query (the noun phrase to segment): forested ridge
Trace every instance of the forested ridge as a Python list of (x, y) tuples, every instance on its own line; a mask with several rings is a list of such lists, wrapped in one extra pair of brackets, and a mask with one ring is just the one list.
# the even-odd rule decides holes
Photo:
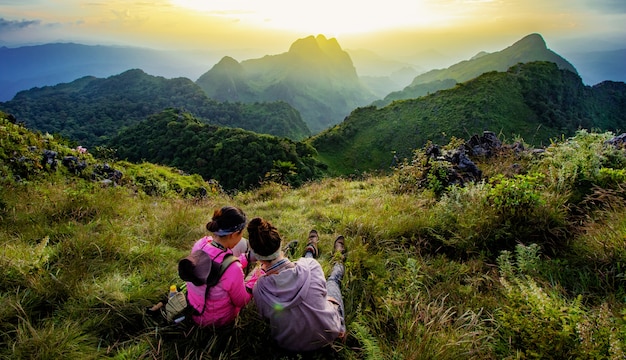
[(343, 122), (311, 138), (311, 143), (331, 170), (343, 174), (389, 168), (395, 159), (409, 158), (413, 150), (422, 147), (426, 142), (447, 143), (452, 137), (465, 138), (490, 129), (506, 139), (521, 138), (536, 147), (547, 146), (555, 138), (572, 136), (579, 129), (594, 129), (617, 132), (626, 128), (626, 83), (607, 81), (591, 87), (583, 84), (579, 76), (571, 71), (559, 69), (553, 62), (533, 62), (513, 66), (505, 72), (490, 72), (446, 90), (442, 90), (420, 98), (396, 101), (382, 108), (371, 106), (357, 109)]
[(263, 181), (272, 180), (297, 186), (308, 180), (320, 178), (326, 168), (314, 158), (316, 151), (309, 145), (284, 138), (259, 134), (249, 131), (205, 124), (188, 113), (175, 109), (168, 109), (145, 120), (125, 130), (111, 140), (107, 145), (117, 150), (117, 157), (135, 162), (144, 161), (172, 166), (190, 173), (200, 174), (203, 178), (217, 180), (222, 187), (229, 190), (256, 187)]
[[(240, 189), (254, 186), (267, 177), (279, 178), (285, 183), (295, 185), (327, 175), (352, 174), (381, 170), (386, 171), (429, 141), (445, 143), (454, 137), (463, 138), (488, 130), (508, 139), (520, 137), (534, 146), (541, 147), (560, 137), (573, 135), (578, 129), (617, 131), (626, 128), (626, 84), (617, 82), (604, 82), (592, 87), (583, 85), (579, 76), (547, 61), (515, 65), (505, 72), (490, 72), (449, 89), (414, 99), (397, 101), (381, 109), (372, 106), (355, 109), (343, 122), (315, 136), (294, 141), (281, 136), (275, 138), (257, 135), (263, 133), (282, 133), (291, 129), (287, 124), (303, 124), (297, 111), (285, 103), (221, 103), (208, 99), (196, 85), (183, 78), (168, 80), (147, 75), (138, 69), (107, 79), (83, 78), (71, 83), (31, 90), (2, 105), (21, 109), (17, 119), (28, 126), (53, 134), (59, 134), (76, 143), (89, 148), (90, 144), (119, 149), (118, 156), (135, 161), (147, 161), (166, 164), (219, 181), (228, 189)], [(174, 125), (163, 119), (169, 116), (173, 119), (192, 117), (193, 122), (171, 131)], [(263, 127), (266, 132), (250, 130), (256, 134), (233, 129), (241, 121), (252, 127)], [(227, 168), (232, 165), (229, 159), (236, 159), (248, 169), (244, 173)], [(169, 107), (170, 102), (183, 105)], [(226, 127), (218, 130), (214, 126)]]
[(403, 90), (390, 93), (384, 99), (374, 102), (378, 106), (384, 106), (395, 100), (409, 99), (427, 95), (438, 90), (450, 89), (457, 83), (461, 83), (470, 80), (488, 72), (495, 71), (502, 72), (519, 63), (545, 61), (554, 63), (561, 69), (577, 73), (577, 69), (567, 60), (547, 47), (544, 39), (540, 34), (534, 33), (526, 36), (505, 49), (491, 53), (482, 52), (470, 59), (459, 62), (444, 69), (434, 69), (419, 75), (414, 78), (410, 85), (406, 86)]
[(148, 116), (168, 108), (181, 108), (193, 114), (204, 122), (216, 125), (247, 129), (252, 131), (297, 139), (301, 139), (310, 135), (310, 131), (296, 110), (285, 102), (254, 103), (250, 104), (219, 102), (211, 99), (193, 82), (186, 78), (167, 79), (149, 75), (138, 68), (107, 78), (84, 77), (69, 83), (43, 87), (20, 92), (11, 100), (0, 104), (1, 109), (11, 114), (31, 128), (72, 139), (88, 147), (103, 145), (122, 129), (143, 120)]

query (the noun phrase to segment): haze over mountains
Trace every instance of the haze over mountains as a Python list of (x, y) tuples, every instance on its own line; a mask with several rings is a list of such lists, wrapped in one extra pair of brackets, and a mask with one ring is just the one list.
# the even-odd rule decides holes
[[(53, 43), (41, 45), (14, 47), (0, 47), (0, 101), (10, 100), (19, 91), (34, 87), (49, 86), (72, 81), (84, 76), (106, 77), (119, 74), (127, 70), (138, 68), (149, 74), (168, 78), (187, 77), (193, 81), (220, 61), (225, 55), (241, 60), (248, 59), (246, 50), (230, 50), (226, 53), (217, 53), (207, 49), (200, 53), (188, 53), (131, 47), (109, 46), (97, 46), (67, 43)], [(441, 69), (449, 66), (445, 54), (427, 55), (416, 51), (410, 58), (396, 59), (376, 49), (360, 49), (345, 49), (350, 55), (358, 75), (367, 83), (374, 77), (377, 85), (371, 88), (381, 98), (393, 91), (399, 91), (409, 84), (416, 75), (434, 69)], [(567, 53), (566, 57), (577, 69), (585, 84), (592, 85), (604, 80), (626, 81), (626, 48), (607, 51), (587, 50), (581, 47), (578, 51)], [(400, 76), (400, 82), (397, 74), (407, 70), (412, 73), (408, 76)], [(483, 49), (477, 48), (474, 53), (479, 53)]]
[[(182, 77), (167, 79), (134, 69), (107, 78), (85, 77), (67, 83), (21, 91), (10, 101), (0, 103), (0, 109), (11, 114), (31, 128), (65, 136), (86, 146), (115, 144), (129, 159), (138, 153), (146, 161), (161, 161), (188, 171), (226, 174), (201, 153), (185, 149), (185, 136), (192, 136), (196, 144), (202, 144), (201, 133), (208, 139), (221, 127), (240, 128), (256, 133), (227, 132), (229, 148), (249, 149), (251, 144), (281, 144), (262, 136), (288, 137), (296, 142), (288, 146), (301, 152), (288, 160), (271, 158), (272, 146), (259, 145), (255, 147), (265, 171), (237, 181), (229, 186), (249, 186), (269, 173), (301, 173), (316, 174), (321, 170), (330, 174), (349, 174), (364, 171), (387, 169), (394, 161), (410, 156), (413, 149), (421, 147), (428, 141), (447, 142), (452, 137), (466, 138), (490, 129), (510, 139), (517, 136), (534, 145), (547, 144), (552, 137), (571, 136), (579, 128), (615, 131), (626, 128), (626, 85), (621, 82), (606, 81), (591, 87), (583, 83), (575, 68), (564, 58), (549, 50), (540, 34), (531, 34), (503, 50), (491, 54), (480, 52), (472, 58), (444, 69), (434, 70), (415, 76), (412, 81), (418, 87), (431, 89), (427, 93), (396, 101), (381, 108), (372, 105), (373, 93), (359, 77), (348, 53), (342, 49), (336, 40), (310, 36), (294, 42), (288, 52), (240, 62), (227, 55), (195, 81)], [(177, 124), (183, 131), (171, 131), (175, 121), (183, 118), (192, 120)], [(138, 136), (150, 133), (158, 134), (160, 146), (150, 137)], [(216, 144), (208, 153), (220, 153), (222, 145)], [(158, 122), (148, 116), (159, 112), (163, 115)], [(135, 149), (154, 149), (145, 153)], [(440, 85), (450, 89), (437, 91)]]
[(582, 50), (565, 55), (576, 67), (586, 83), (592, 85), (607, 80), (622, 81), (626, 82), (626, 49), (617, 49), (619, 50), (595, 51), (590, 51), (586, 52)]
[(52, 43), (48, 44), (14, 48), (0, 47), (0, 101), (6, 101), (12, 99), (17, 92), (35, 87), (52, 86), (61, 83), (68, 83), (84, 76), (105, 77), (116, 75), (131, 69), (141, 69), (149, 74), (168, 78), (185, 77), (194, 79), (207, 69), (207, 63), (219, 59), (218, 55), (212, 56), (208, 53), (192, 56), (173, 51), (166, 51), (143, 48), (112, 46), (97, 46), (69, 43)]
[(394, 100), (415, 98), (444, 89), (452, 88), (455, 84), (469, 80), (489, 71), (505, 71), (510, 67), (518, 63), (525, 63), (531, 61), (547, 61), (555, 63), (559, 68), (578, 73), (575, 67), (561, 56), (549, 49), (541, 35), (537, 34), (530, 34), (508, 47), (500, 51), (492, 53), (480, 52), (469, 60), (463, 61), (444, 69), (435, 69), (422, 74), (414, 78), (410, 85), (400, 91), (390, 93), (382, 100), (375, 103), (379, 106), (387, 105)]
[(303, 118), (313, 133), (317, 133), (330, 126), (338, 123), (354, 109), (372, 101), (377, 97), (360, 82), (349, 55), (342, 50), (336, 39), (326, 39), (323, 35), (311, 36), (295, 41), (286, 53), (238, 62), (229, 57), (224, 58), (195, 82), (206, 92), (209, 97), (221, 101), (239, 101), (247, 103), (282, 100), (290, 104), (300, 111)]

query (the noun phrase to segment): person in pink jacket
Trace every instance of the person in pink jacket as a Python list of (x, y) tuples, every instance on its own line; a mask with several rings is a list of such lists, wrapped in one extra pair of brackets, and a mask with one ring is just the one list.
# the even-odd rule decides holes
[(317, 244), (319, 236), (315, 230), (310, 231), (305, 256), (294, 262), (285, 257), (280, 248), (281, 238), (276, 228), (269, 222), (261, 218), (254, 218), (248, 225), (248, 234), (249, 244), (265, 273), (258, 278), (253, 290), (254, 301), (260, 315), (269, 320), (272, 337), (281, 348), (296, 352), (306, 352), (324, 347), (334, 342), (336, 338), (345, 339), (346, 329), (344, 317), (344, 310), (340, 286), (344, 271), (345, 248), (344, 237), (340, 236), (335, 240), (334, 251), (337, 255), (333, 257), (336, 261), (330, 276), (326, 279), (320, 263), (315, 259), (318, 254)]
[(218, 327), (232, 323), (245, 305), (249, 303), (252, 298), (252, 288), (257, 279), (254, 275), (248, 281), (244, 280), (244, 270), (248, 265), (247, 241), (243, 237), (243, 231), (246, 226), (246, 215), (240, 208), (228, 206), (215, 210), (211, 221), (206, 224), (206, 229), (211, 232), (213, 236), (206, 236), (200, 239), (192, 246), (191, 253), (200, 249), (208, 254), (214, 261), (222, 262), (227, 254), (233, 254), (233, 250), (237, 251), (238, 260), (228, 267), (216, 285), (210, 289), (206, 297), (206, 285), (197, 286), (191, 282), (187, 282), (187, 302), (199, 313), (192, 316), (194, 323), (201, 327), (212, 326)]

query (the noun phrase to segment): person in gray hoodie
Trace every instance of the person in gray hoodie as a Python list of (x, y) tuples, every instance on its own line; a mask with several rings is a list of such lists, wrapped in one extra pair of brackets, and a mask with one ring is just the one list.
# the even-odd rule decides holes
[(281, 238), (276, 228), (269, 222), (261, 218), (255, 218), (248, 223), (249, 244), (264, 273), (257, 281), (253, 289), (253, 298), (260, 315), (269, 320), (272, 337), (281, 348), (297, 352), (304, 352), (318, 349), (331, 344), (338, 338), (344, 341), (346, 333), (344, 310), (340, 286), (344, 274), (345, 240), (341, 235), (335, 241), (333, 259), (337, 260), (327, 281), (321, 266), (316, 259), (318, 252), (318, 234), (314, 229), (310, 233), (304, 257), (294, 262), (285, 257), (281, 249)]

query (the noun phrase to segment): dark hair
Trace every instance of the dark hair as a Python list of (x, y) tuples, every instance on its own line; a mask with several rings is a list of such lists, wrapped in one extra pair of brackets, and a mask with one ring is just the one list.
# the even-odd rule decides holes
[(249, 237), (248, 238), (249, 244), (254, 252), (262, 256), (267, 256), (272, 254), (279, 249), (281, 242), (281, 238), (276, 228), (268, 221), (258, 217), (251, 220), (247, 227)]
[[(220, 230), (236, 229), (240, 224), (245, 224), (246, 220), (246, 216), (244, 212), (239, 208), (231, 206), (225, 206), (220, 209), (216, 209), (213, 214), (212, 219), (206, 225), (206, 229), (211, 232), (216, 232)], [(243, 227), (240, 229), (243, 230)]]

